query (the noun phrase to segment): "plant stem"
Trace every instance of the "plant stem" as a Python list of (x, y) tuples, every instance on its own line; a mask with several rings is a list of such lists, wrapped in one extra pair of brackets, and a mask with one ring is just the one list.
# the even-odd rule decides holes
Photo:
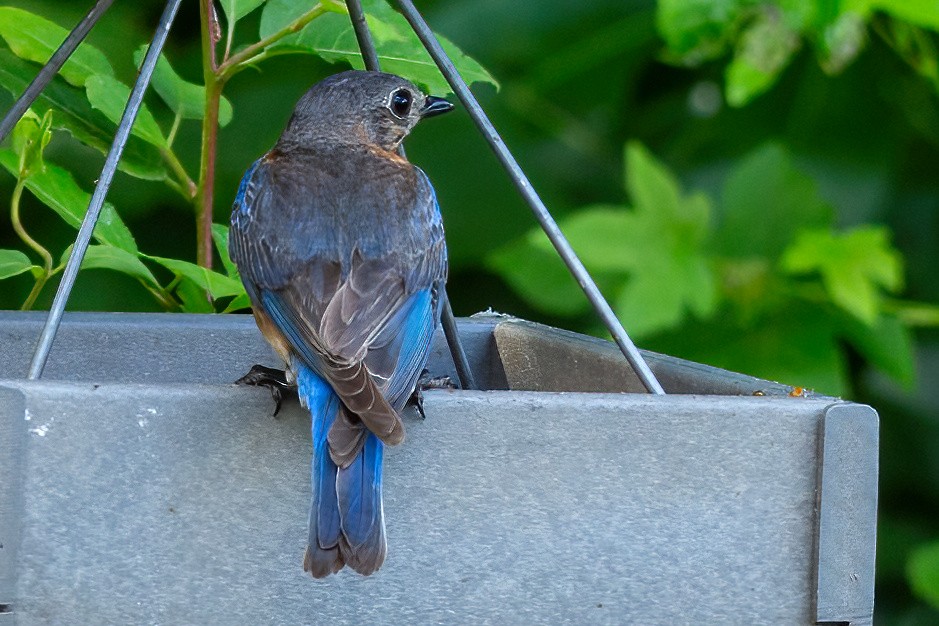
[(182, 120), (182, 109), (177, 112), (168, 135), (167, 140), (167, 148), (171, 148), (173, 144), (181, 122)]
[(34, 285), (26, 300), (20, 310), (30, 310), (52, 272), (53, 259), (49, 251), (32, 238), (26, 231), (21, 222), (19, 208), (20, 202), (25, 184), (25, 178), (18, 178), (11, 199), (11, 222), (15, 232), (25, 244), (42, 257), (43, 261), (42, 274), (37, 277)]
[(201, 266), (211, 270), (212, 264), (212, 240), (211, 229), (213, 218), (213, 204), (215, 169), (215, 159), (217, 143), (219, 102), (223, 83), (216, 79), (214, 72), (206, 81), (206, 108), (203, 120), (200, 174), (196, 202), (198, 241), (197, 263)]
[(212, 262), (212, 248), (211, 227), (213, 216), (213, 202), (218, 121), (218, 111), (221, 92), (224, 81), (219, 74), (216, 56), (216, 38), (217, 18), (214, 11), (213, 0), (200, 0), (200, 14), (203, 64), (203, 74), (206, 90), (206, 101), (203, 119), (199, 180), (195, 200), (197, 223), (197, 262), (201, 266), (211, 270)]
[(48, 275), (44, 274), (37, 278), (35, 283), (27, 298), (21, 307), (21, 311), (30, 311), (35, 302), (45, 285), (49, 277)]
[(214, 73), (218, 68), (216, 48), (220, 35), (218, 31), (219, 25), (217, 16), (214, 5), (214, 0), (200, 0), (200, 18), (203, 61), (204, 68)]
[(268, 46), (284, 37), (297, 32), (314, 19), (327, 12), (335, 11), (336, 7), (330, 3), (328, 8), (321, 2), (280, 30), (249, 46), (225, 60), (218, 69), (220, 78), (226, 80), (239, 71), (246, 67)]
[[(218, 65), (216, 57), (216, 47), (217, 21), (211, 0), (201, 0), (200, 5), (201, 28), (203, 57), (203, 74), (206, 91), (206, 100), (203, 118), (199, 180), (194, 192), (197, 226), (197, 262), (201, 266), (211, 270), (213, 253), (212, 227), (215, 174), (215, 160), (217, 148), (219, 108), (222, 90), (228, 79), (257, 57), (263, 54), (266, 47), (288, 35), (297, 32), (314, 19), (329, 11), (340, 11), (344, 7), (329, 0), (319, 3), (285, 27), (228, 58), (232, 29), (229, 25), (229, 36), (223, 63)], [(192, 184), (170, 150), (163, 156), (187, 189)], [(171, 130), (170, 137), (175, 135)]]
[(889, 299), (884, 301), (884, 311), (894, 315), (906, 326), (910, 328), (930, 327), (934, 328), (939, 326), (939, 306), (931, 303), (898, 300), (894, 299)]
[(163, 159), (170, 168), (178, 180), (178, 186), (177, 188), (186, 199), (192, 200), (196, 197), (198, 190), (196, 183), (191, 179), (175, 154), (172, 150), (165, 148), (160, 148), (160, 153)]
[(160, 304), (166, 311), (176, 311), (180, 310), (180, 306), (178, 302), (164, 290), (155, 288), (143, 280), (139, 280), (139, 282)]

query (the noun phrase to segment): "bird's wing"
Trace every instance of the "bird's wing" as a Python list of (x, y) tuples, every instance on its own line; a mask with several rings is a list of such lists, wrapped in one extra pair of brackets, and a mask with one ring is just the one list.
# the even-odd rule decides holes
[[(395, 409), (403, 406), (426, 362), (431, 336), (439, 318), (437, 289), (446, 276), (446, 253), (439, 211), (431, 186), (421, 171), (411, 181), (388, 177), (379, 181), (383, 186), (380, 194), (365, 190), (357, 198), (378, 198), (389, 206), (379, 207), (392, 226), (385, 226), (381, 241), (365, 240), (350, 247), (351, 253), (335, 248), (337, 237), (323, 223), (302, 229), (304, 204), (310, 199), (291, 191), (263, 159), (246, 174), (232, 215), (231, 252), (254, 300), (276, 324), (299, 357), (328, 381), (347, 407), (330, 432), (330, 449), (337, 461), (348, 459), (362, 446), (363, 425), (390, 444), (403, 439), (403, 427)], [(280, 229), (264, 223), (269, 215), (279, 215)], [(387, 187), (411, 182), (410, 188), (397, 193)], [(327, 232), (329, 241), (311, 242), (304, 230), (321, 239)], [(296, 230), (284, 233), (284, 224), (296, 226)]]

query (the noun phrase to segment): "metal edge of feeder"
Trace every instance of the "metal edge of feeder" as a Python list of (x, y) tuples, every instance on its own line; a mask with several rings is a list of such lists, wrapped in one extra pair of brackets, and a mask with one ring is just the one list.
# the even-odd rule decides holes
[[(53, 349), (50, 370), (43, 376), (56, 380), (70, 379), (103, 381), (118, 380), (228, 382), (239, 377), (238, 368), (249, 368), (248, 359), (270, 359), (263, 364), (278, 366), (277, 359), (261, 337), (251, 315), (227, 315), (144, 313), (68, 312), (63, 319), (63, 336)], [(613, 391), (643, 391), (617, 346), (608, 340), (584, 335), (497, 313), (481, 313), (457, 320), (469, 359), (483, 389)], [(714, 395), (788, 395), (794, 387), (643, 349), (642, 354), (670, 393)], [(603, 373), (616, 376), (610, 387), (599, 381), (574, 390), (547, 379), (509, 382), (503, 366), (530, 356), (535, 359), (567, 359), (574, 350), (603, 365)], [(0, 378), (15, 378), (21, 375), (18, 365), (35, 344), (35, 335), (45, 319), (42, 312), (0, 311), (0, 363), (6, 364), (6, 371), (0, 366)], [(432, 346), (431, 375), (456, 374), (442, 333), (438, 333)], [(167, 377), (169, 368), (183, 366), (181, 361), (168, 354), (178, 345), (201, 345), (199, 353), (186, 355), (188, 370)], [(159, 362), (149, 363), (150, 375), (144, 376), (132, 370), (155, 351), (166, 352)], [(578, 370), (566, 364), (560, 372), (578, 376)], [(210, 365), (221, 368), (222, 373), (205, 370)], [(78, 349), (81, 342), (94, 349)], [(809, 394), (815, 398), (827, 398), (819, 394)], [(111, 371), (103, 372), (105, 364)]]
[(818, 623), (846, 623), (852, 626), (864, 626), (872, 623), (874, 604), (878, 480), (879, 418), (877, 412), (871, 407), (854, 403), (843, 403), (828, 407), (823, 418), (819, 455), (817, 552), (816, 561), (816, 619)]
[[(473, 321), (493, 321), (492, 333), (494, 338), (496, 355), (510, 374), (506, 374), (509, 389), (539, 391), (564, 390), (598, 392), (643, 392), (640, 382), (615, 345), (610, 341), (509, 316), (480, 314), (469, 319)], [(669, 394), (725, 395), (730, 396), (789, 396), (795, 392), (792, 386), (647, 350), (640, 350), (644, 358)], [(587, 363), (588, 375), (610, 377), (609, 381), (587, 380), (578, 369), (585, 366), (577, 356), (586, 356), (598, 365), (591, 369)], [(802, 391), (799, 395), (836, 402), (841, 399), (810, 391)], [(566, 385), (573, 383), (578, 386), (558, 386), (561, 377), (567, 377)]]
[(27, 430), (22, 425), (26, 410), (26, 398), (24, 392), (0, 385), (0, 470), (0, 553), (0, 623), (12, 623), (15, 618), (15, 598), (18, 562), (17, 553), (21, 538), (25, 474), (24, 467)]

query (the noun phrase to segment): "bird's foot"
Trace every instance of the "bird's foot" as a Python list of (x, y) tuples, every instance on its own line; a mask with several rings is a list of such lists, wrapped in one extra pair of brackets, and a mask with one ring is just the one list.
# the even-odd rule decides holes
[(412, 394), (408, 402), (414, 405), (422, 419), (427, 419), (423, 407), (423, 391), (431, 389), (456, 389), (457, 387), (452, 381), (449, 376), (442, 376), (430, 378), (428, 370), (424, 369)]
[(272, 415), (276, 417), (280, 410), (283, 398), (285, 392), (291, 394), (296, 392), (296, 386), (290, 383), (287, 378), (285, 371), (256, 364), (252, 367), (250, 371), (235, 382), (238, 385), (247, 385), (267, 387), (270, 391), (271, 395), (275, 402), (275, 408)]
[(424, 369), (418, 381), (418, 386), (421, 390), (442, 389), (453, 390), (458, 388), (458, 387), (449, 376), (429, 377), (429, 371)]
[(408, 404), (413, 404), (422, 419), (426, 419), (426, 415), (423, 406), (423, 391), (420, 382), (415, 388), (408, 401)]

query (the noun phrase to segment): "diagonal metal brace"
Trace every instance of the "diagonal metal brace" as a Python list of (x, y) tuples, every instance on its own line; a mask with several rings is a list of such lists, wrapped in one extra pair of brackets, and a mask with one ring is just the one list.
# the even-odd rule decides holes
[(74, 284), (120, 158), (129, 136), (156, 64), (181, 0), (168, 0), (125, 108), (103, 168), (77, 236), (40, 337), (28, 374), (28, 379), (35, 380), (40, 377), (45, 366), (67, 302)]

